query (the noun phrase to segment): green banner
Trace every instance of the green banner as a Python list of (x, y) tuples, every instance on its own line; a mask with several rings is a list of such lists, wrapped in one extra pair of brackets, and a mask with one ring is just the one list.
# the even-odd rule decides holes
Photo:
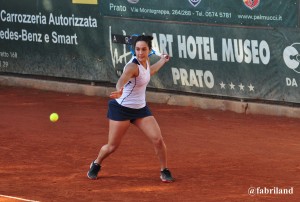
[[(161, 52), (168, 53), (172, 59), (151, 80), (150, 87), (166, 90), (209, 96), (216, 96), (243, 100), (245, 99), (281, 102), (300, 103), (300, 44), (298, 24), (298, 1), (292, 0), (280, 1), (276, 4), (269, 1), (237, 1), (230, 0), (226, 1), (206, 0), (183, 0), (180, 5), (168, 0), (164, 1), (114, 0), (109, 1), (83, 0), (44, 1), (36, 0), (12, 1), (0, 0), (0, 73), (12, 73), (91, 81), (116, 83), (122, 72), (124, 66), (132, 57), (127, 41), (131, 35), (144, 33), (154, 36), (153, 47)], [(240, 20), (237, 15), (262, 16), (282, 16), (282, 20), (269, 20), (255, 19)], [(204, 16), (184, 16), (185, 10), (195, 14), (203, 12)], [(227, 13), (228, 19), (220, 17), (220, 13)], [(151, 62), (158, 60), (158, 56), (151, 56)]]
[[(106, 49), (110, 50), (110, 55), (106, 57), (108, 66), (115, 70), (116, 75), (120, 75), (124, 66), (131, 59), (131, 53), (127, 44), (123, 44), (116, 40), (120, 35), (127, 36), (134, 34), (139, 34), (142, 29), (144, 34), (149, 34), (154, 37), (153, 46), (161, 52), (167, 53), (171, 56), (171, 60), (166, 65), (152, 80), (150, 86), (156, 88), (187, 92), (205, 95), (214, 95), (244, 99), (252, 99), (293, 102), (298, 103), (300, 98), (299, 88), (300, 82), (299, 66), (300, 58), (298, 52), (300, 52), (300, 47), (296, 48), (285, 48), (293, 46), (296, 42), (300, 42), (297, 33), (290, 34), (291, 30), (279, 29), (275, 30), (269, 29), (261, 29), (255, 30), (251, 29), (215, 27), (183, 24), (171, 24), (152, 22), (148, 22), (138, 26), (135, 20), (134, 21), (107, 18), (104, 25)], [(152, 60), (155, 61), (157, 56), (152, 56)]]
[(101, 61), (104, 54), (103, 47), (102, 20), (99, 11), (99, 5), (89, 4), (73, 4), (71, 0), (57, 1), (23, 0), (25, 1), (11, 0), (12, 1), (0, 0), (0, 58), (1, 62), (0, 67), (0, 71), (5, 72), (13, 72), (25, 74), (43, 75), (81, 79), (94, 79), (99, 78), (104, 79), (108, 77), (104, 74)]
[(253, 0), (228, 0), (224, 1), (216, 0), (184, 0), (180, 1), (168, 0), (153, 0), (149, 1), (135, 0), (112, 0), (108, 1), (100, 1), (100, 7), (102, 15), (109, 16), (123, 17), (139, 19), (146, 19), (168, 21), (190, 22), (233, 25), (252, 26), (290, 27), (298, 27), (298, 1), (296, 0), (275, 1)]

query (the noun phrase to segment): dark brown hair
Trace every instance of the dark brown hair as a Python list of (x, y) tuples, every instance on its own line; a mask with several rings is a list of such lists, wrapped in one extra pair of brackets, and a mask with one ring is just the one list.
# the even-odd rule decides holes
[(136, 43), (139, 41), (145, 41), (147, 44), (150, 50), (152, 49), (152, 43), (153, 37), (151, 36), (144, 35), (140, 35), (139, 37), (138, 35), (133, 44), (133, 49), (135, 50)]

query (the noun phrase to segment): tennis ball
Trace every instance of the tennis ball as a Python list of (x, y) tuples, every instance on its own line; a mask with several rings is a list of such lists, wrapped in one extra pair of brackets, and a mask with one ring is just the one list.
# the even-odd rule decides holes
[(55, 122), (59, 119), (59, 115), (56, 113), (52, 113), (50, 116), (50, 120), (51, 122)]

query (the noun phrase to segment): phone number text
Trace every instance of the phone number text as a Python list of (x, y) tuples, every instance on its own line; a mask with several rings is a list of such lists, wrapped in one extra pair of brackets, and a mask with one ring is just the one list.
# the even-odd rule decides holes
[(221, 12), (209, 11), (203, 12), (205, 11), (197, 11), (193, 12), (188, 10), (172, 10), (172, 15), (181, 16), (190, 16), (194, 15), (198, 17), (202, 17), (215, 18), (231, 18), (232, 16), (232, 14), (228, 12)]

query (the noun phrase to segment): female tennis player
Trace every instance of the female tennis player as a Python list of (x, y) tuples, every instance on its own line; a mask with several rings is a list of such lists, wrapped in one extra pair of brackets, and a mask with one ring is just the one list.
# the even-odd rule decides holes
[(133, 44), (135, 55), (130, 62), (125, 65), (124, 70), (116, 85), (116, 91), (111, 93), (109, 103), (107, 116), (109, 120), (109, 126), (108, 143), (101, 148), (97, 158), (91, 164), (87, 175), (89, 179), (97, 179), (98, 173), (100, 171), (103, 160), (116, 151), (120, 144), (122, 139), (130, 125), (133, 124), (139, 128), (151, 141), (154, 145), (155, 151), (159, 159), (161, 168), (160, 177), (163, 182), (173, 182), (174, 180), (167, 166), (167, 155), (166, 146), (163, 139), (160, 128), (156, 120), (152, 114), (145, 101), (146, 87), (150, 80), (150, 76), (155, 74), (165, 63), (169, 61), (169, 56), (165, 54), (160, 56), (161, 58), (155, 64), (150, 65), (149, 55), (152, 49), (152, 36), (139, 35), (135, 40)]

